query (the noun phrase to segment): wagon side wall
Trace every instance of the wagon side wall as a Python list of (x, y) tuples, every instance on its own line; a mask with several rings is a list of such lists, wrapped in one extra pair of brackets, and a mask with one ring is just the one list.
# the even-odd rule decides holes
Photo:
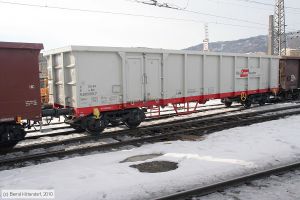
[[(76, 58), (76, 67), (78, 76), (77, 91), (77, 103), (78, 107), (89, 107), (101, 105), (114, 105), (122, 103), (122, 97), (123, 93), (122, 88), (122, 60), (118, 52), (75, 52), (74, 54)], [(136, 84), (135, 87), (139, 87)]]
[[(102, 111), (114, 110), (135, 107), (145, 107), (153, 105), (163, 105), (170, 103), (195, 100), (198, 101), (214, 98), (219, 98), (232, 97), (243, 92), (250, 94), (267, 92), (274, 88), (278, 88), (278, 66), (279, 58), (275, 57), (266, 57), (237, 54), (206, 53), (186, 51), (173, 51), (156, 49), (132, 48), (75, 47), (69, 47), (68, 49), (56, 50), (47, 54), (48, 60), (48, 64), (53, 71), (53, 97), (54, 103), (81, 109), (88, 109), (82, 113), (91, 112), (93, 107), (101, 107)], [(71, 104), (67, 99), (71, 99)], [(74, 88), (71, 90), (66, 88)]]
[(78, 74), (77, 73), (76, 62), (74, 52), (67, 52), (57, 53), (46, 56), (47, 60), (48, 70), (49, 96), (49, 101), (57, 106), (70, 107), (77, 107), (77, 78)]
[(41, 116), (41, 98), (40, 93), (39, 70), (39, 60), (38, 60), (40, 49), (42, 49), (42, 45), (38, 45), (32, 44), (32, 45), (20, 43), (0, 43), (0, 67), (1, 71), (0, 76), (0, 122), (13, 120), (17, 117), (21, 117), (22, 119), (35, 120), (39, 120)]
[(285, 90), (291, 90), (300, 88), (300, 58), (296, 59), (297, 58), (285, 58), (280, 61), (280, 84), (282, 89)]
[(165, 78), (164, 85), (164, 94), (166, 99), (170, 99), (184, 97), (197, 97), (206, 99), (215, 98), (222, 98), (237, 95), (243, 92), (249, 94), (266, 92), (278, 87), (278, 58), (266, 58), (251, 56), (252, 57), (237, 55), (239, 56), (229, 55), (182, 54), (169, 54), (166, 61), (163, 64), (164, 73), (163, 76)]

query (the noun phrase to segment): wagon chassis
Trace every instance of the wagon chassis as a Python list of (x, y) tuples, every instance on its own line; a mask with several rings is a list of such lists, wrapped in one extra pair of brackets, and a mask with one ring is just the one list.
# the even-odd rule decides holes
[[(145, 118), (144, 122), (154, 121), (157, 120), (164, 119), (176, 116), (178, 116), (178, 114), (171, 111), (174, 111), (174, 109), (168, 109), (160, 110), (160, 114), (158, 115), (156, 114), (156, 110), (154, 111), (151, 109), (150, 109), (145, 113), (146, 115), (146, 120)], [(222, 103), (219, 104), (207, 105), (198, 106), (194, 113), (210, 111), (217, 110), (223, 107), (225, 105)], [(58, 121), (60, 122), (45, 123), (44, 122), (43, 127), (47, 127), (52, 125), (65, 124), (65, 121)], [(34, 130), (29, 130), (25, 132), (30, 133), (36, 132), (41, 130), (38, 128), (40, 127), (39, 125), (35, 125)], [(65, 128), (69, 128), (69, 126), (65, 126), (63, 127), (50, 128), (53, 130), (56, 130)], [(230, 106), (231, 108), (240, 107), (240, 105), (233, 105), (235, 106)], [(113, 127), (116, 125), (115, 124), (111, 124), (107, 127)], [(123, 125), (121, 124), (116, 124), (118, 125)], [(46, 129), (48, 128), (44, 129), (42, 130), (48, 130)], [(46, 135), (49, 136), (51, 135)]]

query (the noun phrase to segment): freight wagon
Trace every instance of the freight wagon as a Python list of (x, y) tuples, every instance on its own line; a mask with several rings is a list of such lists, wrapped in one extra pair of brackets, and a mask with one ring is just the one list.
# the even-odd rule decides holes
[(277, 94), (279, 89), (279, 57), (236, 54), (207, 53), (191, 51), (181, 51), (140, 48), (118, 48), (102, 47), (70, 46), (45, 52), (48, 65), (50, 93), (50, 101), (58, 108), (72, 108), (75, 112), (67, 120), (74, 128), (94, 133), (100, 132), (110, 123), (115, 125), (122, 121), (130, 128), (138, 126), (145, 118), (144, 109), (156, 109), (172, 104), (177, 114), (193, 112), (198, 103), (203, 103), (211, 99), (221, 99), (229, 107), (234, 100), (240, 102), (246, 107), (250, 107), (252, 103), (265, 103), (271, 95)]
[(42, 116), (41, 113), (41, 103), (39, 77), (38, 55), (43, 48), (43, 44), (16, 43), (0, 42), (0, 121), (0, 146), (7, 145), (12, 145), (16, 143), (20, 140), (24, 139), (25, 135), (23, 120), (27, 120), (30, 125), (30, 120), (35, 121), (40, 121)]
[(291, 99), (295, 100), (299, 98), (300, 94), (300, 57), (282, 57), (280, 61), (279, 69), (280, 79), (279, 84), (280, 82), (280, 91), (279, 98), (284, 99)]

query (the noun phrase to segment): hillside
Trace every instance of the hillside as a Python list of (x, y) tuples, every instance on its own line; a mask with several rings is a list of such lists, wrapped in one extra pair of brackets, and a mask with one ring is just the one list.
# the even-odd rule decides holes
[[(263, 52), (267, 52), (267, 36), (265, 35), (260, 35), (262, 36), (258, 36), (242, 39), (231, 41), (227, 41), (213, 42), (209, 44), (210, 51), (215, 52), (223, 52), (242, 53), (246, 53)], [(298, 37), (299, 38), (288, 39), (288, 48), (296, 49), (300, 49), (300, 38)], [(202, 51), (203, 47), (203, 43), (198, 45), (187, 48), (187, 50), (191, 50)]]

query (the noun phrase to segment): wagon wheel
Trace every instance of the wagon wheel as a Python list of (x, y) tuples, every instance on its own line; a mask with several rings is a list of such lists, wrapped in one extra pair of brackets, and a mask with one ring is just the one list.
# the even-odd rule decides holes
[(131, 129), (134, 128), (138, 127), (142, 122), (143, 120), (139, 117), (136, 116), (134, 119), (128, 119), (124, 121), (124, 123), (127, 127)]
[(131, 111), (131, 117), (128, 117), (130, 118), (124, 120), (125, 125), (129, 128), (134, 128), (138, 127), (141, 123), (142, 122), (144, 121), (145, 117), (145, 115), (143, 111), (139, 109), (134, 109), (132, 110)]
[(1, 127), (1, 131), (2, 137), (0, 141), (0, 147), (5, 149), (9, 149), (14, 147), (19, 141), (24, 140), (26, 133), (23, 128), (19, 125), (6, 125), (8, 126)]
[(131, 129), (136, 128), (141, 124), (141, 121), (133, 121), (127, 120), (124, 122), (127, 127)]
[(298, 94), (293, 94), (292, 96), (292, 100), (298, 100), (300, 95)]
[(106, 125), (105, 121), (102, 119), (89, 118), (87, 121), (86, 131), (89, 133), (94, 134), (99, 134), (105, 129)]
[(226, 107), (231, 107), (232, 106), (232, 102), (226, 101), (224, 103)]
[(243, 102), (243, 104), (244, 108), (249, 109), (250, 108), (252, 104), (251, 100), (247, 99), (247, 100)]
[(265, 99), (263, 99), (259, 101), (259, 105), (261, 106), (265, 105), (266, 102)]

